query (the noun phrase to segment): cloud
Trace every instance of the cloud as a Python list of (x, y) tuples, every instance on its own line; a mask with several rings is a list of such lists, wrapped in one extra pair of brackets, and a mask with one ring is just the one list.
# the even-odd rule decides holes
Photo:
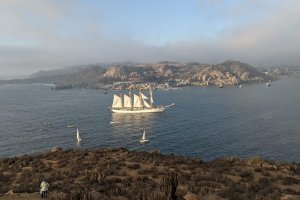
[[(196, 39), (185, 38), (180, 41), (173, 41), (158, 45), (128, 37), (121, 34), (109, 34), (101, 21), (106, 19), (101, 13), (85, 19), (91, 10), (83, 10), (81, 14), (76, 13), (76, 8), (81, 5), (82, 1), (53, 1), (25, 0), (21, 1), (13, 0), (1, 0), (0, 5), (0, 75), (7, 73), (31, 73), (38, 70), (56, 68), (67, 66), (100, 62), (109, 62), (130, 60), (138, 62), (154, 62), (162, 60), (185, 61), (193, 61), (211, 63), (218, 63), (228, 59), (240, 60), (256, 66), (261, 65), (270, 66), (268, 65), (285, 64), (300, 65), (300, 59), (298, 55), (300, 48), (300, 14), (298, 10), (300, 2), (295, 0), (281, 1), (272, 7), (268, 7), (271, 1), (248, 1), (242, 3), (230, 5), (221, 0), (215, 1), (211, 4), (199, 4), (199, 9), (207, 9), (210, 5), (220, 6), (210, 15), (205, 16), (212, 21), (206, 26), (214, 29), (216, 37), (206, 37), (200, 36)], [(104, 18), (97, 18), (99, 16)]]
[(232, 30), (232, 34), (223, 40), (223, 47), (232, 51), (238, 56), (247, 59), (251, 62), (256, 64), (273, 65), (286, 63), (287, 64), (300, 65), (300, 58), (296, 55), (300, 49), (299, 45), (300, 39), (299, 35), (300, 31), (299, 24), (300, 26), (300, 14), (298, 10), (300, 3), (299, 1), (285, 1), (288, 3), (282, 5), (268, 14), (270, 14), (260, 21), (256, 21), (253, 23), (245, 24)]

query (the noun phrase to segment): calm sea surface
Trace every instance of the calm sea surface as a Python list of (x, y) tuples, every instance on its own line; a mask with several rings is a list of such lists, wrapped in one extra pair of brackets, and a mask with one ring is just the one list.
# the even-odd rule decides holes
[[(155, 150), (159, 149), (162, 153), (182, 155), (201, 158), (206, 160), (226, 156), (239, 156), (243, 158), (259, 155), (267, 159), (283, 161), (300, 161), (300, 77), (287, 77), (272, 83), (272, 87), (267, 87), (263, 84), (244, 85), (243, 88), (233, 87), (226, 87), (222, 89), (215, 87), (191, 87), (168, 91), (153, 91), (157, 105), (173, 103), (177, 104), (162, 113), (154, 114), (144, 114), (128, 115), (112, 114), (108, 108), (111, 104), (113, 92), (106, 94), (100, 90), (78, 89), (54, 91), (48, 86), (39, 84), (29, 85), (0, 85), (0, 157), (15, 156), (43, 152), (57, 145), (64, 148), (126, 147), (132, 150)], [(82, 140), (80, 146), (76, 142), (76, 128), (68, 128), (67, 124), (76, 124), (80, 130)], [(138, 142), (144, 129), (150, 142), (143, 145)], [(117, 123), (110, 125), (110, 120)]]

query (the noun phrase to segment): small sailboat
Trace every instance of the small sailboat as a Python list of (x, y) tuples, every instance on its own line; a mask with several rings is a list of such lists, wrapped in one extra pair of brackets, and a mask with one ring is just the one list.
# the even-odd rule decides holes
[(268, 82), (267, 84), (266, 82), (266, 86), (271, 86), (271, 83)]
[(241, 83), (239, 86), (239, 88), (242, 88), (243, 87)]
[(77, 127), (77, 141), (80, 142), (81, 140), (79, 130)]
[(140, 143), (145, 143), (149, 141), (150, 140), (146, 140), (145, 135), (145, 130), (144, 130), (142, 138), (140, 141)]
[(73, 124), (68, 124), (67, 127), (70, 128), (74, 128), (76, 126)]

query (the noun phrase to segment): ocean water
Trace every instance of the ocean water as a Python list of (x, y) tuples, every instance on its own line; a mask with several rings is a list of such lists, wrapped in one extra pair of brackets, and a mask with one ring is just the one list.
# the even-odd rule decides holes
[[(0, 157), (7, 157), (44, 152), (55, 146), (67, 148), (124, 147), (133, 150), (159, 150), (167, 155), (171, 153), (208, 160), (226, 156), (237, 156), (246, 158), (259, 155), (267, 159), (282, 161), (300, 161), (300, 77), (285, 77), (273, 83), (271, 87), (260, 84), (245, 85), (241, 88), (235, 86), (222, 88), (212, 87), (189, 87), (167, 91), (154, 91), (155, 100), (157, 105), (177, 104), (162, 113), (128, 115), (114, 114), (108, 109), (112, 101), (113, 91), (106, 94), (100, 90), (81, 89), (63, 90), (51, 90), (49, 86), (40, 84), (18, 85), (0, 85)], [(80, 131), (82, 140), (79, 145), (76, 141), (76, 128), (68, 128), (67, 124), (76, 124)], [(139, 140), (144, 129), (151, 142), (140, 145)], [(116, 122), (110, 125), (110, 121)]]

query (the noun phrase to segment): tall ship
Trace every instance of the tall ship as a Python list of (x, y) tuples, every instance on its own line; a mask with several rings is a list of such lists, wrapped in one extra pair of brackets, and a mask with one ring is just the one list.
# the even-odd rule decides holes
[(149, 98), (145, 95), (140, 90), (138, 94), (133, 94), (130, 89), (129, 95), (125, 94), (118, 94), (120, 95), (115, 94), (113, 98), (113, 102), (112, 104), (111, 111), (115, 113), (155, 113), (162, 112), (168, 107), (169, 107), (175, 104), (173, 104), (166, 106), (155, 106), (154, 103), (152, 91), (151, 87), (149, 87)]

